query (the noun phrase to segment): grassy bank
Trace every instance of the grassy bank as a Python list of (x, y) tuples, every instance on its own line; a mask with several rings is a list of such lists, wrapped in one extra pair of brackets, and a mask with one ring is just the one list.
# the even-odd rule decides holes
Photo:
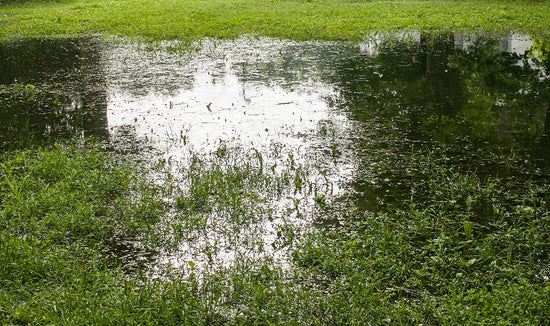
[(97, 33), (155, 39), (174, 39), (187, 40), (208, 37), (230, 38), (245, 34), (296, 39), (362, 40), (374, 31), (429, 30), (451, 30), (482, 31), (504, 33), (513, 31), (531, 34), (546, 32), (550, 23), (549, 4), (545, 1), (421, 1), (414, 0), (396, 1), (349, 1), (315, 0), (311, 1), (197, 0), (171, 0), (149, 1), (136, 0), (120, 1), (97, 0), (87, 1), (31, 1), (25, 2), (4, 0), (0, 6), (0, 37), (20, 37), (50, 35), (67, 35)]
[[(327, 187), (299, 182), (310, 172), (291, 161), (276, 168), (268, 167), (257, 153), (223, 148), (210, 155), (193, 157), (191, 165), (166, 169), (170, 162), (164, 161), (152, 171), (126, 164), (113, 165), (114, 158), (94, 147), (54, 147), (32, 151), (20, 151), (2, 156), (0, 175), (0, 323), (4, 325), (138, 325), (284, 324), (297, 325), (333, 324), (460, 325), (494, 324), (509, 325), (543, 325), (549, 318), (550, 292), (548, 262), (550, 223), (548, 189), (526, 185), (523, 191), (511, 193), (499, 179), (481, 180), (468, 171), (438, 168), (434, 153), (417, 155), (410, 160), (427, 179), (424, 191), (434, 199), (424, 205), (412, 199), (404, 209), (373, 214), (356, 210), (353, 203), (333, 201)], [(246, 244), (248, 249), (261, 253), (258, 243), (261, 233), (241, 233), (276, 219), (280, 226), (273, 243), (291, 254), (285, 268), (269, 256), (236, 255), (231, 265), (215, 265), (227, 248), (221, 244)], [(150, 274), (158, 252), (178, 252), (180, 243), (204, 243), (196, 248), (205, 265), (200, 267), (189, 261)], [(274, 212), (268, 201), (308, 195), (314, 195), (314, 208), (297, 215), (298, 205)], [(142, 183), (135, 177), (163, 173), (175, 168), (179, 175), (162, 184)], [(202, 237), (215, 227), (220, 246), (208, 245)], [(325, 226), (309, 229), (292, 222), (297, 216)]]

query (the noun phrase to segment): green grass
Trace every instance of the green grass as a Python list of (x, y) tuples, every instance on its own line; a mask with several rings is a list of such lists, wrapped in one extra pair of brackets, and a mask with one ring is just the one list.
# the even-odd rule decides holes
[(245, 34), (302, 40), (308, 39), (327, 40), (362, 40), (376, 32), (385, 31), (430, 30), (490, 32), (505, 33), (513, 31), (531, 34), (547, 33), (550, 25), (549, 3), (545, 1), (424, 1), (413, 0), (393, 1), (363, 1), (321, 0), (302, 1), (208, 0), (170, 0), (148, 1), (138, 0), (116, 1), (101, 0), (77, 1), (35, 1), (23, 2), (3, 1), (0, 7), (0, 37), (5, 38), (37, 36), (62, 36), (95, 33), (159, 40), (164, 39), (192, 40), (206, 37), (233, 38)]
[[(443, 150), (411, 156), (408, 166), (419, 175), (424, 199), (413, 197), (397, 209), (375, 213), (361, 211), (351, 199), (334, 197), (326, 180), (313, 183), (314, 167), (300, 165), (294, 156), (278, 152), (272, 155), (223, 145), (211, 155), (192, 154), (188, 165), (176, 166), (166, 161), (150, 169), (121, 159), (94, 145), (55, 146), (7, 152), (0, 157), (0, 325), (267, 325), (271, 324), (314, 325), (368, 324), (377, 325), (542, 325), (550, 319), (550, 237), (550, 202), (548, 185), (525, 184), (523, 188), (509, 188), (504, 180), (478, 178), (474, 171), (445, 168), (437, 159), (447, 155)], [(193, 40), (204, 37), (235, 37), (244, 34), (300, 39), (363, 39), (375, 31), (418, 30), (462, 30), (500, 32), (546, 33), (550, 22), (547, 2), (515, 1), (227, 1), (3, 1), (0, 10), (0, 38), (98, 33), (156, 40), (165, 39)], [(154, 274), (151, 267), (160, 253), (178, 255), (182, 243), (191, 244), (203, 264), (189, 260), (178, 266), (163, 266)], [(237, 255), (229, 265), (218, 264), (227, 250), (243, 250), (250, 255)], [(273, 242), (266, 245), (262, 239), (265, 224), (273, 223)], [(289, 252), (288, 260), (282, 266), (272, 257), (270, 250)], [(304, 226), (296, 221), (314, 222), (318, 227)], [(33, 93), (22, 85), (26, 97)]]
[[(231, 325), (280, 324), (301, 325), (338, 324), (457, 325), (499, 324), (506, 325), (541, 325), (550, 319), (550, 277), (548, 253), (550, 246), (550, 207), (547, 186), (526, 185), (522, 190), (511, 191), (501, 179), (480, 180), (473, 172), (440, 167), (437, 158), (446, 156), (444, 152), (419, 153), (411, 157), (409, 165), (426, 180), (423, 190), (431, 201), (411, 199), (402, 209), (376, 213), (359, 211), (351, 201), (334, 198), (326, 185), (304, 181), (314, 171), (281, 154), (277, 168), (256, 152), (223, 146), (211, 155), (193, 155), (190, 164), (180, 168), (164, 160), (153, 170), (117, 159), (96, 146), (57, 146), (3, 154), (0, 175), (0, 321), (1, 325)], [(201, 236), (213, 233), (223, 242), (259, 253), (262, 233), (259, 225), (277, 219), (282, 221), (274, 243), (291, 254), (285, 268), (269, 256), (236, 256), (232, 264), (222, 266), (216, 263), (227, 248), (201, 244)], [(187, 264), (159, 270), (154, 278), (149, 271), (156, 251), (178, 251), (179, 243), (196, 241), (199, 255), (210, 257), (202, 267)], [(313, 209), (307, 210), (289, 205), (281, 210), (273, 210), (272, 200), (315, 197)], [(315, 221), (322, 226), (311, 228), (294, 223), (298, 210), (300, 219)], [(168, 175), (163, 183), (147, 181), (145, 175)], [(141, 246), (125, 247), (120, 244), (138, 242)]]

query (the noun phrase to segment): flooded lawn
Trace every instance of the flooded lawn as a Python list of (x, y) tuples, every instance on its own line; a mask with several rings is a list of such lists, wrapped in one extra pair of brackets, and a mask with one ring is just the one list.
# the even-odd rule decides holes
[[(22, 40), (0, 44), (0, 146), (5, 150), (93, 136), (109, 144), (111, 151), (163, 163), (179, 183), (173, 201), (174, 208), (157, 228), (180, 241), (176, 249), (162, 249), (154, 265), (224, 268), (239, 255), (256, 259), (285, 254), (283, 249), (293, 240), (288, 225), (335, 224), (329, 217), (318, 221), (309, 213), (325, 201), (350, 203), (368, 212), (384, 212), (399, 209), (413, 198), (420, 203), (432, 200), (426, 192), (426, 170), (444, 168), (471, 172), (481, 180), (501, 178), (511, 190), (523, 188), (528, 183), (541, 189), (536, 195), (545, 196), (550, 176), (550, 127), (548, 62), (527, 37), (516, 35), (497, 38), (456, 34), (434, 35), (415, 34), (378, 38), (363, 43), (301, 42), (248, 38), (227, 41), (209, 40), (188, 47), (172, 42), (150, 45), (115, 40), (105, 41), (91, 38), (60, 40)], [(246, 202), (224, 206), (218, 202), (204, 202), (208, 209), (195, 210), (199, 198), (191, 194), (210, 180), (234, 189), (226, 189), (229, 197), (241, 186), (253, 188), (260, 204), (252, 211)], [(492, 208), (480, 203), (471, 212), (480, 219), (492, 214)], [(268, 180), (254, 177), (265, 169), (273, 171)], [(429, 157), (431, 165), (419, 165), (414, 158)], [(266, 186), (275, 179), (282, 188), (276, 191)], [(192, 175), (208, 176), (209, 180), (192, 179)], [(233, 184), (225, 179), (238, 174)]]
[(549, 319), (550, 239), (550, 85), (547, 41), (516, 35), (500, 37), (412, 33), (374, 38), (367, 42), (300, 42), (269, 39), (204, 40), (196, 44), (165, 43), (149, 44), (91, 38), (57, 39), (24, 39), (0, 44), (0, 240), (0, 324), (147, 324), (290, 324), (311, 325), (380, 324), (413, 325), (512, 324), (543, 324)]

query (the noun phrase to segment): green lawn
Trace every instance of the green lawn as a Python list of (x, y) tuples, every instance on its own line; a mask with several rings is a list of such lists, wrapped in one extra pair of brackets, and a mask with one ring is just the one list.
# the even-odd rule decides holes
[(175, 39), (186, 40), (207, 37), (230, 38), (245, 34), (294, 39), (359, 40), (367, 37), (375, 31), (431, 30), (447, 30), (486, 31), (504, 33), (511, 31), (533, 34), (545, 32), (550, 24), (550, 4), (545, 1), (423, 1), (413, 0), (391, 1), (346, 1), (340, 0), (282, 1), (232, 0), (163, 0), (153, 1), (137, 0), (115, 1), (108, 0), (44, 1), (23, 2), (2, 0), (0, 8), (0, 37), (9, 37), (98, 33), (115, 35), (144, 37), (148, 39)]

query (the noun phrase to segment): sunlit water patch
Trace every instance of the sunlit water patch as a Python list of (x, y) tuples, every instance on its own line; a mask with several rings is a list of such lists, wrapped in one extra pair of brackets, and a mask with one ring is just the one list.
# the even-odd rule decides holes
[[(195, 52), (189, 53), (169, 52), (162, 48), (153, 51), (128, 43), (121, 44), (109, 54), (107, 76), (109, 91), (107, 117), (111, 134), (116, 137), (120, 131), (133, 133), (133, 138), (144, 140), (156, 148), (178, 179), (197, 155), (205, 155), (202, 165), (213, 164), (212, 160), (230, 160), (232, 165), (260, 164), (257, 171), (245, 173), (270, 174), (270, 178), (283, 178), (292, 192), (286, 189), (276, 196), (267, 195), (271, 189), (261, 189), (265, 184), (233, 184), (232, 187), (260, 196), (251, 202), (239, 202), (239, 207), (229, 206), (217, 207), (222, 198), (217, 196), (209, 205), (215, 209), (183, 217), (180, 210), (175, 209), (163, 223), (164, 232), (178, 237), (177, 233), (185, 235), (176, 250), (165, 251), (160, 260), (172, 266), (202, 270), (226, 266), (235, 260), (272, 259), (283, 261), (291, 240), (284, 240), (290, 222), (295, 228), (310, 219), (308, 212), (314, 204), (315, 189), (319, 187), (331, 187), (331, 193), (335, 195), (339, 192), (338, 179), (349, 178), (353, 166), (350, 161), (339, 165), (340, 175), (324, 169), (322, 177), (310, 160), (318, 146), (313, 146), (312, 137), (320, 126), (328, 121), (342, 130), (347, 122), (346, 114), (331, 109), (326, 99), (336, 95), (334, 88), (322, 78), (328, 57), (324, 54), (339, 55), (338, 47), (334, 44), (285, 42), (272, 40), (240, 39), (232, 41), (203, 41)], [(226, 150), (238, 150), (240, 156), (229, 158), (219, 153)], [(219, 178), (231, 178), (230, 171), (224, 170)], [(191, 180), (183, 175), (181, 185)], [(225, 198), (242, 195), (224, 194)], [(334, 169), (332, 162), (327, 168)], [(194, 197), (193, 202), (202, 200)]]
[(138, 138), (144, 138), (153, 143), (169, 155), (178, 155), (183, 145), (204, 152), (213, 150), (223, 141), (250, 147), (264, 148), (274, 143), (281, 143), (294, 148), (307, 145), (310, 140), (298, 136), (310, 133), (323, 120), (344, 122), (344, 115), (329, 109), (325, 98), (335, 95), (333, 87), (319, 79), (319, 61), (325, 60), (319, 54), (321, 44), (301, 44), (281, 41), (240, 39), (235, 41), (219, 42), (204, 41), (196, 52), (182, 56), (175, 52), (138, 50), (131, 44), (124, 44), (109, 52), (108, 86), (110, 94), (108, 116), (109, 126), (113, 132), (122, 127), (132, 126)]

